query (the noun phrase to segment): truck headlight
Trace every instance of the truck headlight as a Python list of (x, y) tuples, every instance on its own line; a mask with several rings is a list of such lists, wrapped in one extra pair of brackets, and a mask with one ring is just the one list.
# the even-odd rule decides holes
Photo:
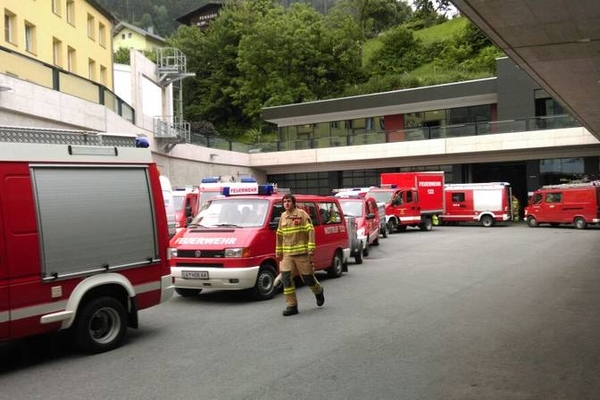
[(168, 258), (168, 259), (172, 259), (177, 257), (178, 256), (177, 251), (177, 249), (172, 247), (168, 249), (168, 254), (167, 252)]

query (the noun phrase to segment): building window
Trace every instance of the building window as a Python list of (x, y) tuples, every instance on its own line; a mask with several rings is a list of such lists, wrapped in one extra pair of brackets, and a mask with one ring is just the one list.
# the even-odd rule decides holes
[(62, 42), (56, 38), (53, 38), (53, 63), (55, 66), (62, 67), (63, 64), (62, 59)]
[(560, 184), (572, 182), (572, 181), (581, 179), (585, 172), (584, 159), (580, 157), (578, 158), (546, 159), (540, 160), (540, 172), (542, 183), (542, 185)]
[(88, 78), (95, 81), (96, 79), (96, 73), (95, 68), (96, 70), (96, 64), (94, 60), (90, 59), (88, 61)]
[(5, 9), (4, 17), (5, 37), (5, 41), (8, 43), (17, 44), (16, 41), (15, 28), (16, 30), (15, 23), (16, 18), (14, 14), (6, 10)]
[(132, 38), (132, 34), (130, 31), (128, 34), (128, 38)]
[(90, 14), (88, 14), (87, 17), (87, 33), (89, 38), (93, 40), (95, 40), (95, 17)]
[(99, 24), (98, 41), (101, 46), (104, 47), (106, 46), (106, 28), (104, 24), (100, 23)]
[(36, 50), (36, 39), (35, 35), (36, 31), (35, 25), (33, 25), (27, 22), (25, 22), (25, 47), (26, 51), (30, 53), (35, 54)]
[(465, 200), (465, 193), (461, 192), (456, 192), (458, 193), (452, 193), (452, 202), (464, 202)]
[(57, 15), (60, 16), (61, 16), (60, 7), (60, 0), (52, 0), (52, 12)]
[(73, 0), (67, 0), (66, 6), (67, 22), (74, 26), (75, 26), (75, 1)]
[(121, 36), (123, 40), (125, 39), (125, 35), (124, 32)]
[(68, 47), (67, 54), (67, 71), (75, 73), (76, 71), (76, 50), (70, 47)]
[(106, 86), (107, 80), (107, 68), (103, 66), (100, 66), (100, 83), (105, 86)]

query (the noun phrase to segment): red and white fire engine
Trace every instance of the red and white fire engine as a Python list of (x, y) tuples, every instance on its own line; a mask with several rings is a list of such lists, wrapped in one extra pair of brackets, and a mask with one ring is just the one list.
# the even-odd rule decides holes
[(133, 139), (122, 143), (123, 137), (103, 137), (128, 147), (102, 146), (102, 134), (33, 129), (0, 128), (0, 210), (0, 340), (9, 340), (61, 330), (71, 330), (79, 347), (86, 352), (97, 353), (113, 349), (121, 344), (128, 327), (138, 328), (138, 311), (168, 300), (173, 294), (173, 284), (167, 259), (169, 236), (158, 169), (149, 149), (135, 148)]
[(544, 186), (534, 192), (530, 198), (529, 204), (525, 209), (525, 219), (530, 227), (536, 227), (540, 224), (547, 223), (554, 227), (560, 224), (572, 224), (579, 229), (584, 229), (590, 224), (600, 224), (600, 181), (594, 181), (592, 182), (587, 182)]
[(415, 172), (381, 173), (381, 187), (369, 190), (369, 195), (375, 198), (377, 202), (385, 203), (386, 216), (389, 232), (405, 231), (407, 227), (418, 227), (426, 232), (432, 229), (434, 216), (444, 213), (444, 171), (428, 171), (426, 172)]
[(512, 193), (510, 184), (506, 182), (492, 182), (488, 183), (472, 183), (446, 184), (444, 188), (445, 194), (445, 212), (438, 216), (442, 224), (452, 224), (468, 222), (478, 222), (485, 227), (491, 227), (497, 223), (512, 220), (512, 209), (511, 205)]
[[(175, 291), (182, 296), (195, 296), (205, 289), (230, 290), (250, 290), (254, 298), (261, 300), (273, 298), (276, 290), (275, 279), (278, 273), (278, 262), (275, 256), (276, 234), (279, 219), (284, 210), (282, 202), (283, 194), (274, 191), (273, 185), (255, 185), (253, 190), (248, 186), (231, 185), (223, 189), (223, 196), (212, 199), (208, 207), (196, 216), (185, 230), (179, 231), (171, 241), (172, 250), (171, 267), (175, 282)], [(316, 248), (314, 256), (315, 271), (324, 270), (332, 277), (339, 277), (347, 268), (347, 262), (350, 254), (349, 243), (349, 234), (345, 219), (337, 198), (330, 196), (295, 195), (297, 207), (306, 211), (310, 216), (314, 225)]]

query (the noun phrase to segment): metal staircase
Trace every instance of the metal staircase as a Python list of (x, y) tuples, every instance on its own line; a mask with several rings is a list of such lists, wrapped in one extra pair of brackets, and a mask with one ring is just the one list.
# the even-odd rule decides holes
[(179, 143), (190, 143), (191, 139), (190, 128), (190, 123), (183, 120), (183, 97), (182, 80), (186, 78), (195, 76), (195, 73), (188, 73), (187, 69), (186, 56), (179, 49), (173, 48), (160, 48), (156, 50), (157, 52), (157, 71), (159, 79), (158, 84), (165, 89), (168, 85), (173, 85), (174, 110), (176, 116), (171, 116), (155, 117), (153, 130), (155, 138), (164, 151), (169, 152)]

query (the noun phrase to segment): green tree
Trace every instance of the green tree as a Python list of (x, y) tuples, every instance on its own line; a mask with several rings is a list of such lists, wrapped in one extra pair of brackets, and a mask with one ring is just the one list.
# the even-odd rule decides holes
[(336, 48), (336, 35), (325, 26), (325, 18), (311, 7), (304, 4), (296, 3), (286, 10), (278, 6), (272, 9), (256, 23), (252, 33), (244, 36), (240, 42), (238, 65), (241, 74), (238, 80), (240, 89), (236, 96), (236, 103), (243, 108), (245, 115), (258, 123), (261, 107), (321, 99), (341, 93), (348, 70), (356, 70), (360, 68), (357, 48), (353, 49), (355, 59), (350, 61), (344, 49)]
[(408, 72), (420, 65), (422, 56), (421, 56), (423, 47), (418, 39), (415, 39), (412, 31), (403, 26), (399, 26), (390, 30), (381, 38), (382, 46), (374, 52), (367, 66), (373, 76), (391, 75)]
[(342, 14), (348, 14), (352, 16), (356, 22), (363, 36), (363, 40), (374, 36), (393, 26), (407, 21), (412, 16), (412, 10), (406, 1), (386, 0), (338, 0), (331, 12)]

